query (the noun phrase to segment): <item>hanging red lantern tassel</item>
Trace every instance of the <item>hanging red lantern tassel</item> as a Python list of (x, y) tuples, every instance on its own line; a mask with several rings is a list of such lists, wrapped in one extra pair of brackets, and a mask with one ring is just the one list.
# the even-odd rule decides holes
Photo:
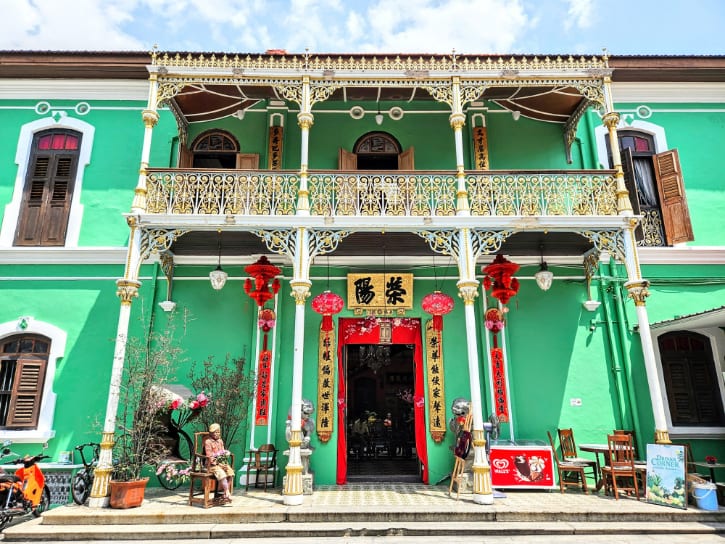
[(325, 291), (313, 299), (311, 304), (313, 310), (323, 316), (321, 330), (326, 331), (333, 331), (333, 324), (332, 315), (340, 312), (344, 305), (344, 300), (338, 295), (329, 291)]

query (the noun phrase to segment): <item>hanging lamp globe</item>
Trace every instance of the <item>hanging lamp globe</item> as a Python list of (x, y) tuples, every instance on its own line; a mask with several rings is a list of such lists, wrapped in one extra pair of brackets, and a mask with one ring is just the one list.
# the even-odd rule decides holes
[(424, 311), (433, 315), (433, 328), (437, 331), (442, 331), (443, 327), (443, 315), (447, 314), (454, 308), (454, 299), (448, 295), (439, 291), (435, 291), (427, 295), (422, 299), (421, 304)]
[(216, 269), (210, 272), (209, 276), (211, 285), (214, 290), (221, 290), (224, 286), (229, 275), (218, 265)]
[(332, 315), (340, 312), (344, 306), (344, 300), (338, 295), (327, 290), (313, 298), (311, 305), (313, 310), (323, 316), (322, 325), (321, 329), (324, 331), (331, 331), (333, 327)]

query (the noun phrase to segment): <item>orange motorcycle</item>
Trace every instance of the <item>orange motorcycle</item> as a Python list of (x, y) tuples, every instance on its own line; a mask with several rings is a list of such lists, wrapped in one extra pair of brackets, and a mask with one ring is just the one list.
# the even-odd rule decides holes
[[(9, 449), (9, 443), (5, 442), (3, 447), (0, 463), (5, 464), (19, 464), (23, 465), (12, 474), (4, 472), (0, 473), (0, 531), (4, 529), (15, 517), (30, 516), (38, 517), (50, 507), (50, 490), (45, 484), (45, 478), (37, 462), (50, 457), (42, 453), (34, 456), (19, 457)], [(14, 461), (4, 461), (9, 457), (16, 456)]]

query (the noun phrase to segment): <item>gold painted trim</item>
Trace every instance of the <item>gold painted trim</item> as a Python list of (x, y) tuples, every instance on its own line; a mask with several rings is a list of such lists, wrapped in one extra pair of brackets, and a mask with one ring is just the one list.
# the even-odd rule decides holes
[(317, 434), (321, 442), (325, 443), (329, 441), (332, 436), (336, 405), (334, 397), (336, 350), (334, 323), (331, 331), (323, 331), (321, 323), (319, 333), (318, 356), (318, 375), (317, 398), (318, 415), (316, 425)]
[(426, 344), (426, 361), (428, 397), (428, 409), (429, 429), (431, 436), (436, 443), (442, 442), (446, 434), (445, 415), (445, 403), (444, 363), (442, 345), (442, 331), (436, 331), (433, 327), (433, 320), (429, 318), (426, 322), (425, 334)]

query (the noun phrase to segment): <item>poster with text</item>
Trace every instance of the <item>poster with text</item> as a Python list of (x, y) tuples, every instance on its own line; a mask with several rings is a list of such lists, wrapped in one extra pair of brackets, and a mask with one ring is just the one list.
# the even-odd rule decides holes
[(647, 444), (646, 500), (651, 503), (683, 509), (687, 509), (686, 475), (685, 464), (685, 446), (657, 444)]

